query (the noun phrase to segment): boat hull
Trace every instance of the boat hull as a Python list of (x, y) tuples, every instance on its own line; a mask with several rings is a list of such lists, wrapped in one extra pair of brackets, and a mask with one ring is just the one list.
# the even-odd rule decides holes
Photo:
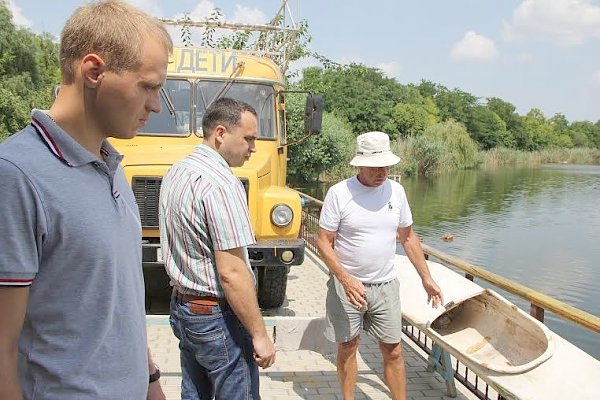
[[(506, 399), (570, 399), (587, 400), (598, 399), (597, 383), (600, 378), (600, 362), (535, 320), (532, 324), (519, 322), (519, 329), (529, 329), (533, 326), (541, 327), (543, 334), (538, 331), (525, 333), (521, 331), (512, 335), (510, 325), (501, 329), (508, 336), (491, 339), (497, 334), (488, 328), (499, 324), (489, 316), (496, 315), (497, 319), (511, 319), (514, 311), (518, 317), (533, 318), (494, 292), (485, 289), (441, 264), (427, 261), (432, 276), (442, 290), (446, 307), (434, 308), (429, 304), (419, 276), (406, 256), (397, 255), (396, 259), (402, 307), (402, 315), (405, 320), (425, 333), (444, 349), (484, 380)], [(529, 335), (539, 340), (545, 336), (548, 343), (546, 349), (538, 343), (529, 346), (528, 354), (521, 356), (513, 347), (518, 345), (517, 336)], [(453, 315), (449, 323), (432, 324), (445, 313), (450, 312), (468, 299), (473, 299), (462, 316)], [(505, 304), (497, 305), (505, 314), (494, 311), (480, 311), (484, 307), (477, 302), (487, 302), (485, 307), (494, 308), (497, 301)], [(469, 321), (478, 308), (481, 314), (476, 322)], [(501, 348), (500, 342), (509, 347)], [(513, 336), (515, 341), (510, 343)]]
[(486, 289), (483, 292), (453, 303), (434, 320), (427, 323), (427, 333), (438, 343), (442, 343), (467, 357), (471, 363), (492, 371), (512, 374), (524, 372), (545, 361), (553, 355), (554, 344), (550, 331), (539, 322), (493, 291)]

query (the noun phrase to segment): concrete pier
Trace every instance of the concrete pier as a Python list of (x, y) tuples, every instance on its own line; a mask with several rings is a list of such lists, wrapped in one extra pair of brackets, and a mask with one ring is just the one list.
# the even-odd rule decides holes
[[(263, 399), (283, 400), (300, 399), (341, 399), (337, 378), (335, 362), (335, 346), (329, 347), (325, 346), (320, 348), (320, 352), (308, 350), (278, 350), (276, 363), (271, 368), (261, 371), (261, 395)], [(326, 284), (328, 277), (326, 269), (314, 255), (308, 253), (303, 265), (292, 267), (288, 279), (287, 298), (281, 308), (264, 312), (267, 327), (274, 324), (278, 317), (297, 317), (301, 320), (324, 316)], [(168, 321), (168, 315), (152, 315), (147, 317), (149, 344), (156, 362), (161, 367), (161, 383), (169, 400), (180, 400), (181, 371), (179, 361), (178, 341), (172, 333)], [(449, 399), (446, 395), (446, 386), (439, 374), (426, 371), (426, 354), (406, 338), (403, 348), (407, 374), (407, 393), (409, 399), (418, 400)], [(365, 333), (361, 337), (358, 361), (359, 374), (357, 383), (355, 399), (391, 399), (390, 393), (382, 380), (383, 372), (382, 360), (377, 343)], [(457, 381), (458, 400), (477, 398)], [(308, 343), (308, 347), (314, 347), (315, 343)]]

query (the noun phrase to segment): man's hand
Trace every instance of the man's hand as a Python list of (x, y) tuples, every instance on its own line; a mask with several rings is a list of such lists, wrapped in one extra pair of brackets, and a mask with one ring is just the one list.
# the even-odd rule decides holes
[(363, 284), (351, 275), (343, 268), (334, 252), (334, 243), (337, 232), (327, 230), (320, 227), (317, 243), (319, 254), (332, 274), (339, 280), (343, 287), (348, 301), (354, 306), (358, 308), (367, 307), (367, 302), (365, 298), (366, 292)]
[(367, 306), (366, 295), (366, 291), (363, 284), (358, 280), (352, 276), (347, 273), (340, 281), (344, 289), (347, 298), (355, 307), (360, 308)]
[(160, 381), (160, 379), (149, 384), (147, 398), (147, 400), (166, 400), (166, 397), (161, 386)]
[(258, 337), (253, 339), (254, 355), (254, 359), (258, 366), (264, 369), (270, 367), (275, 362), (276, 354), (276, 350), (274, 345), (267, 335), (263, 337)]
[(221, 284), (227, 301), (252, 338), (255, 362), (262, 368), (269, 368), (275, 361), (275, 348), (268, 336), (258, 304), (252, 273), (246, 266), (246, 248), (235, 248), (230, 250), (215, 251), (215, 258)]
[(431, 302), (432, 307), (437, 308), (438, 306), (443, 304), (443, 295), (438, 285), (431, 279), (424, 279), (422, 282), (424, 288), (428, 296), (428, 303)]
[(399, 228), (397, 231), (397, 238), (402, 245), (409, 259), (415, 268), (422, 280), (422, 283), (428, 297), (428, 304), (430, 301), (434, 309), (443, 303), (443, 296), (441, 290), (432, 278), (419, 240), (411, 225), (407, 227)]
[[(160, 383), (160, 380), (155, 380), (157, 381), (150, 382), (148, 387), (147, 400), (167, 400)], [(153, 375), (158, 372), (158, 367), (154, 362), (152, 358), (151, 352), (149, 347), (147, 348), (148, 362), (148, 376)], [(160, 373), (159, 376), (160, 379)]]

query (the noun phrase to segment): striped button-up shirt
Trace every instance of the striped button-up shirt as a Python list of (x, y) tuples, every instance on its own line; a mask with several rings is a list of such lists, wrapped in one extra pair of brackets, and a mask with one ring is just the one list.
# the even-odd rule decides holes
[[(197, 146), (192, 154), (173, 165), (165, 175), (161, 186), (159, 216), (162, 251), (166, 269), (173, 286), (182, 293), (225, 297), (218, 278), (214, 254), (215, 250), (222, 251), (254, 244), (255, 240), (249, 217), (245, 190), (239, 179), (234, 175), (224, 159), (213, 149), (203, 144)], [(246, 254), (246, 264), (250, 267)]]

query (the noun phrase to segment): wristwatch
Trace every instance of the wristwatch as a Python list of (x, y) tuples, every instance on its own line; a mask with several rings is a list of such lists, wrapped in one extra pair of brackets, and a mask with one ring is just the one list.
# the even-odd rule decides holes
[(149, 383), (155, 382), (155, 381), (159, 380), (160, 376), (160, 371), (157, 365), (155, 365), (156, 370), (154, 373), (149, 375)]

